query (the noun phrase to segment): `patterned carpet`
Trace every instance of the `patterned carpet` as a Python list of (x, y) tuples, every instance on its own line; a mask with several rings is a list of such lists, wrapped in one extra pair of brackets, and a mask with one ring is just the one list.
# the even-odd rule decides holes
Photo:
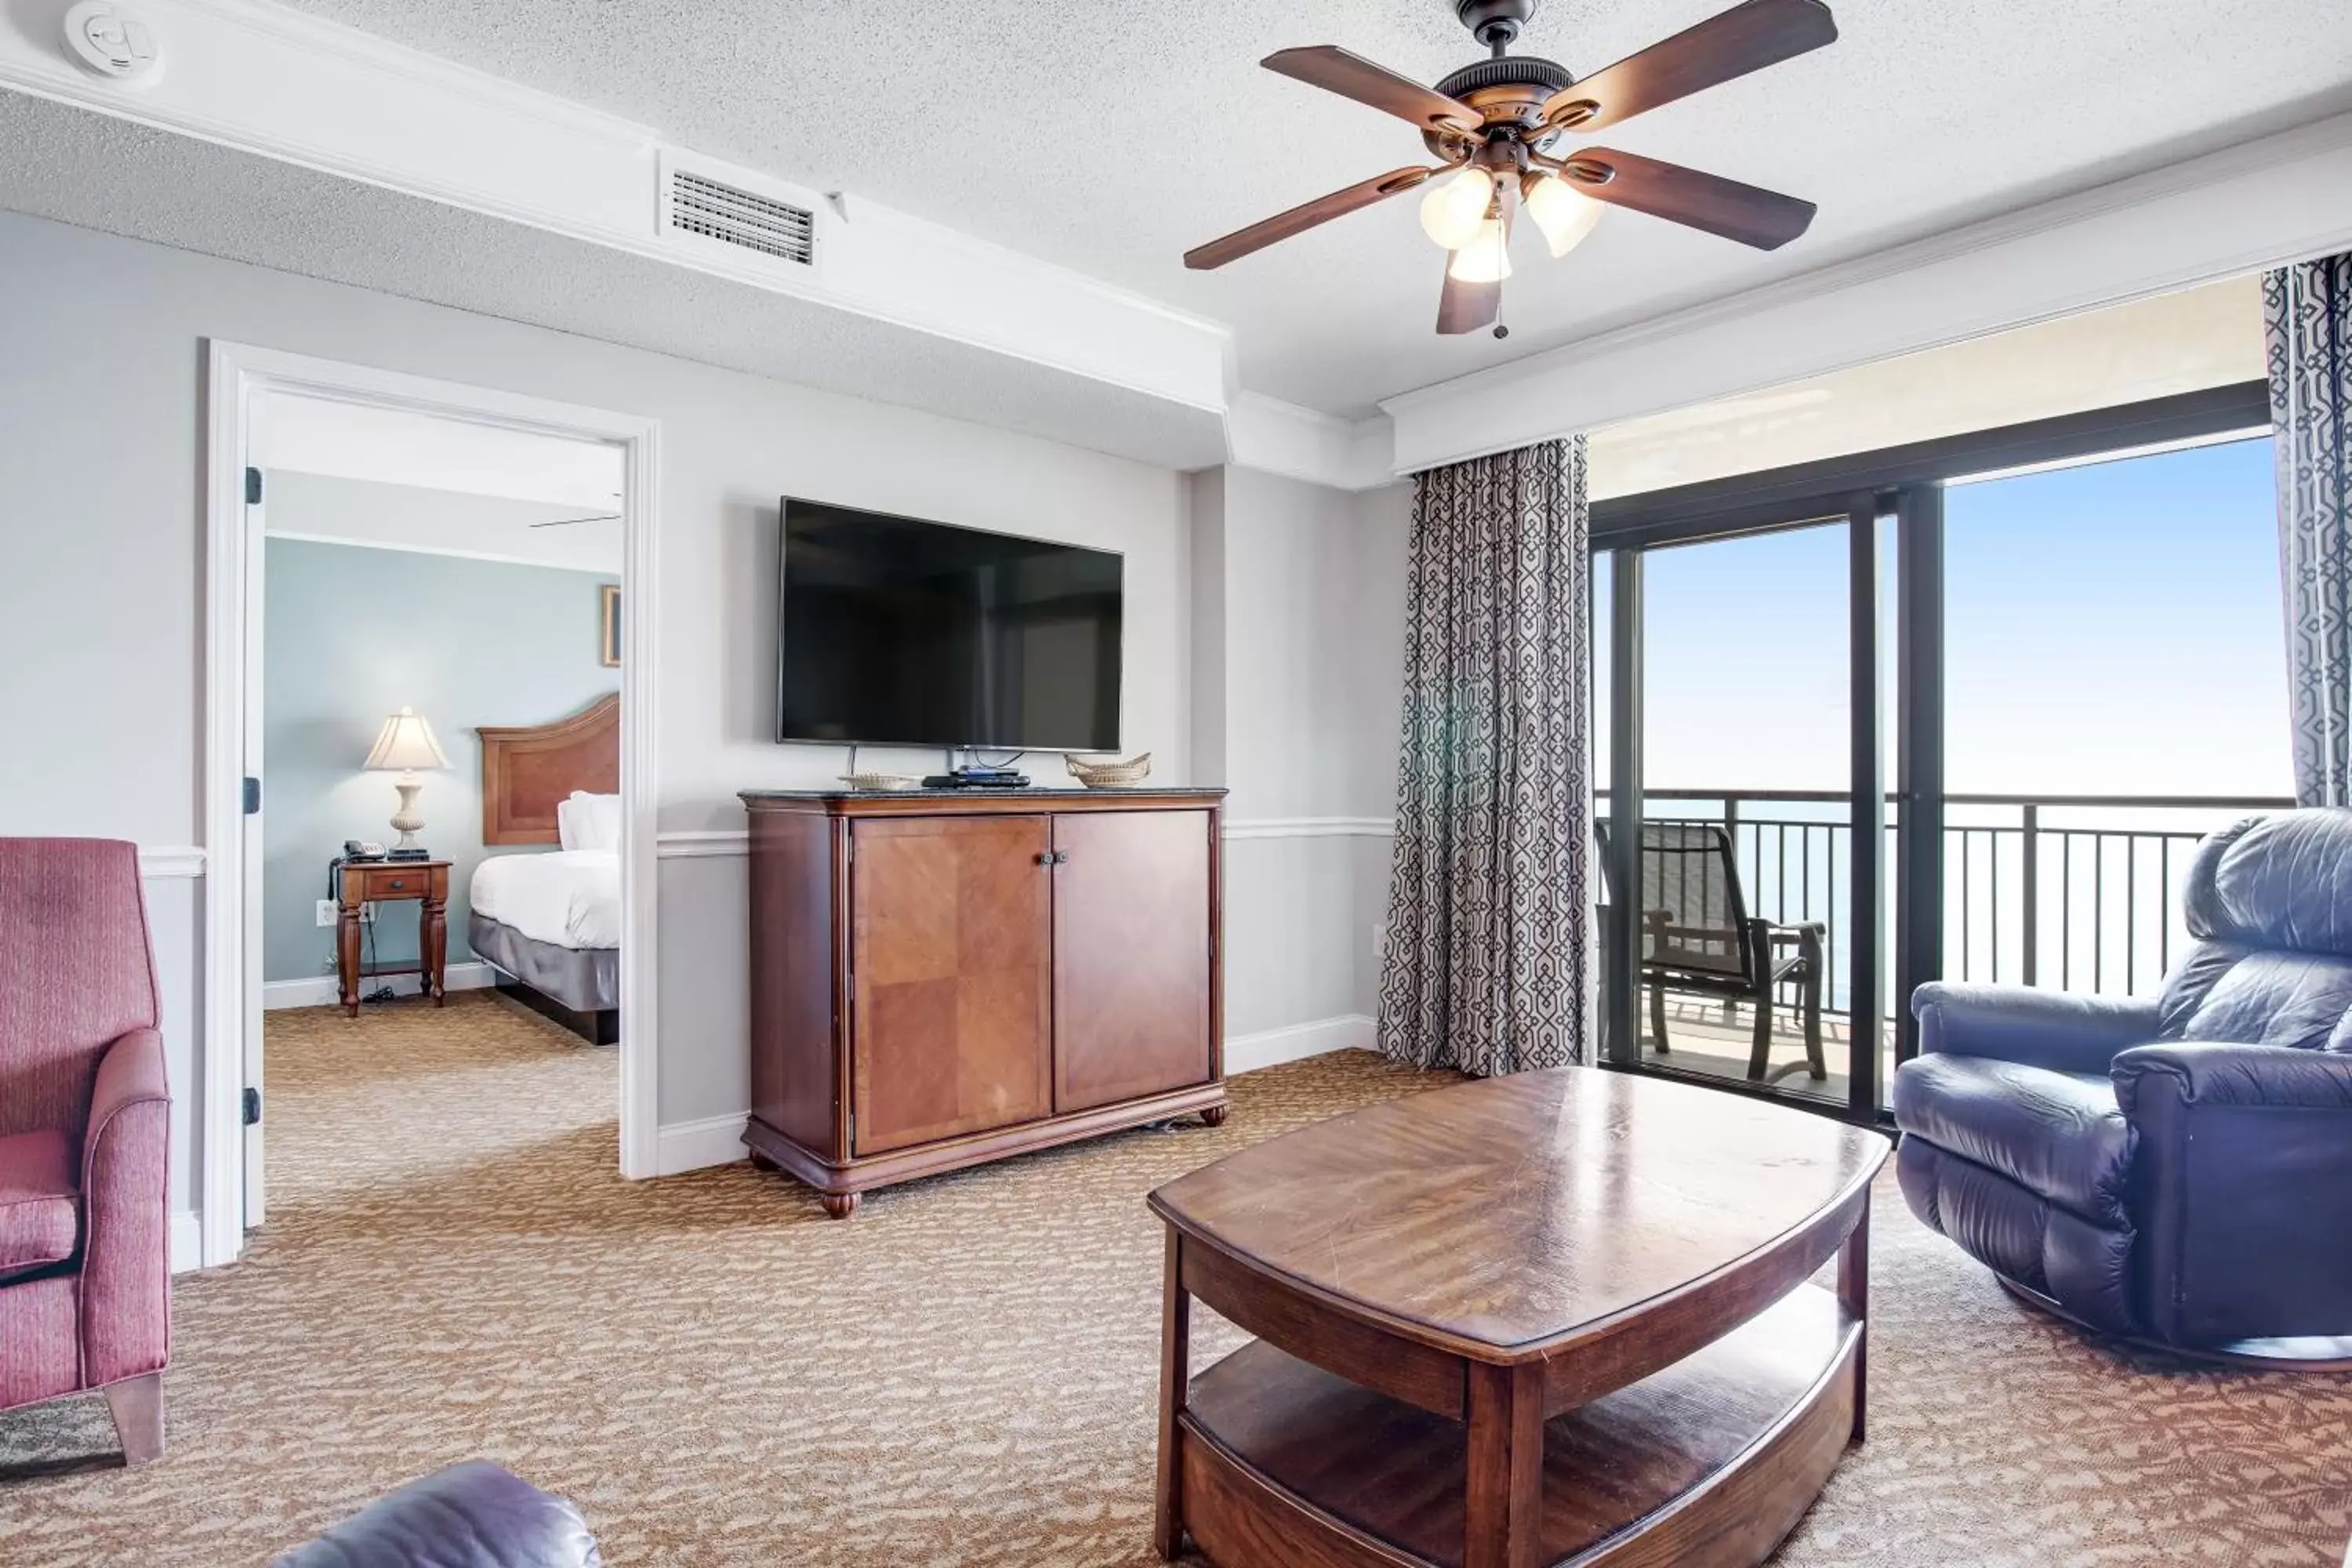
[[(271, 1016), (271, 1221), (238, 1266), (180, 1281), (166, 1458), (126, 1474), (95, 1396), (0, 1416), (0, 1563), (256, 1563), (406, 1478), (472, 1455), (492, 1458), (583, 1504), (616, 1564), (1132, 1565), (1148, 1552), (1160, 1245), (1140, 1202), (1149, 1187), (1243, 1143), (1432, 1081), (1352, 1053), (1238, 1079), (1229, 1124), (1138, 1132), (871, 1196), (854, 1222), (830, 1223), (800, 1188), (742, 1165), (635, 1185), (615, 1177), (614, 1060), (484, 993), (436, 1012), (404, 1006), (348, 1025), (331, 1010)], [(2351, 1525), (2352, 1379), (2241, 1375), (2128, 1363), (2025, 1313), (1904, 1212), (1890, 1185), (1876, 1208), (1872, 1433), (1777, 1560), (1791, 1568), (2187, 1563), (2336, 1564)]]

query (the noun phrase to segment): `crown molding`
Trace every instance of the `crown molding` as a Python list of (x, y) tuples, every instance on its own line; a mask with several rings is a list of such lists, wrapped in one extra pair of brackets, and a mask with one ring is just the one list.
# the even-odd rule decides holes
[(1344, 490), (1360, 491), (1393, 482), (1391, 418), (1383, 413), (1353, 421), (1255, 393), (1238, 390), (1229, 393), (1226, 417), (1227, 453), (1230, 464)]
[(2352, 213), (2340, 197), (2352, 184), (2352, 114), (2339, 115), (1546, 352), (1381, 401), (1395, 428), (1397, 472), (1410, 472), (1709, 400), (1736, 395), (2352, 247)]
[(658, 231), (660, 163), (666, 152), (685, 154), (699, 168), (724, 163), (664, 142), (660, 131), (263, 0), (138, 0), (138, 9), (161, 40), (168, 68), (154, 82), (131, 89), (91, 76), (68, 62), (47, 6), (0, 9), (0, 87), (797, 298), (1166, 401), (1173, 409), (1223, 413), (1232, 336), (1226, 327), (1083, 274), (841, 193), (818, 213), (828, 258), (821, 278), (795, 277), (761, 258), (672, 243)]

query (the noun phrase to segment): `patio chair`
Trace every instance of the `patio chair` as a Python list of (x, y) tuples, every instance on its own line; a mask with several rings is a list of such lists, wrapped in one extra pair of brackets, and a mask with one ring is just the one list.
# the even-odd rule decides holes
[[(1664, 996), (1668, 990), (1701, 994), (1752, 1005), (1754, 1024), (1747, 1078), (1763, 1083), (1803, 1068), (1814, 1081), (1827, 1078), (1821, 1026), (1826, 928), (1822, 921), (1777, 922), (1748, 916), (1730, 836), (1722, 826), (1707, 824), (1644, 823), (1641, 834), (1642, 979), (1649, 986), (1652, 1027), (1659, 1054), (1671, 1054)], [(1805, 1058), (1773, 1068), (1769, 1063), (1776, 989), (1786, 984), (1799, 987)], [(1608, 824), (1597, 823), (1605, 868), (1608, 864)]]

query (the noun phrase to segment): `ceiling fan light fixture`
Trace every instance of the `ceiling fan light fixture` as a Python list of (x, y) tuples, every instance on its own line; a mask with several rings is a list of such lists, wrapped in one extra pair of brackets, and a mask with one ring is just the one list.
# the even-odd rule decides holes
[(1483, 168), (1467, 165), (1449, 179), (1432, 183), (1418, 209), (1421, 225), (1425, 234), (1444, 249), (1457, 250), (1473, 240), (1492, 203), (1494, 178)]
[(1499, 217), (1482, 220), (1471, 239), (1455, 250), (1447, 273), (1455, 280), (1466, 283), (1496, 283), (1513, 273), (1507, 248), (1507, 231)]
[(1604, 210), (1604, 205), (1577, 191), (1570, 182), (1557, 175), (1548, 174), (1528, 180), (1525, 203), (1527, 213), (1543, 235), (1552, 258), (1564, 257), (1591, 232)]

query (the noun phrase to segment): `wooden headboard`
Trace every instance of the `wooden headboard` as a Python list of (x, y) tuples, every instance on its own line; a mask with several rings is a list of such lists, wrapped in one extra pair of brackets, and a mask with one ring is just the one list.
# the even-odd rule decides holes
[(482, 841), (487, 846), (558, 843), (557, 805), (577, 789), (601, 795), (619, 793), (620, 698), (611, 693), (570, 717), (539, 726), (481, 727)]

